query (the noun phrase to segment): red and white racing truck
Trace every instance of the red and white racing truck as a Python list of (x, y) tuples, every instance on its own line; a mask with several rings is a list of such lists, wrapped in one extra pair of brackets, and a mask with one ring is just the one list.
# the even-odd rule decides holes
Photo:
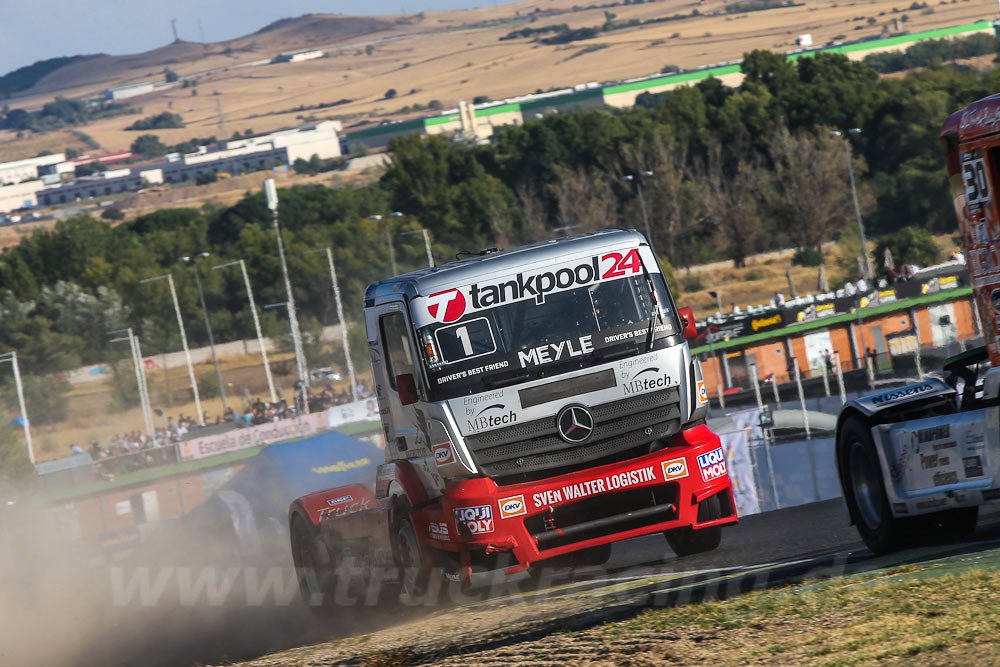
[(373, 575), (401, 584), (410, 595), (422, 592), (435, 570), (470, 583), (473, 568), (493, 569), (504, 565), (508, 574), (547, 564), (598, 564), (607, 560), (613, 542), (661, 531), (678, 556), (714, 549), (720, 542), (722, 526), (738, 520), (720, 439), (704, 425), (708, 404), (703, 375), (685, 340), (696, 332), (690, 308), (678, 312), (647, 239), (635, 231), (605, 230), (503, 251), (489, 250), (464, 260), (380, 281), (367, 287), (364, 304), (368, 342), (376, 392), (386, 441), (385, 460), (372, 479), (303, 496), (292, 503), (289, 516), (292, 548), (303, 592), (314, 603), (340, 586), (350, 587)]

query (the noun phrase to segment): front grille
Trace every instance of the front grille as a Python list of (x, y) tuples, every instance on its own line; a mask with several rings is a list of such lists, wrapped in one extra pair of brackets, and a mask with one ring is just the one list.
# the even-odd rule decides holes
[(571, 504), (554, 507), (550, 513), (537, 514), (524, 520), (525, 527), (536, 540), (540, 551), (626, 531), (677, 518), (679, 488), (675, 482), (662, 485), (630, 490), (588, 498)]
[(648, 443), (655, 439), (669, 437), (680, 429), (679, 391), (676, 387), (592, 407), (595, 420), (594, 433), (585, 444), (566, 443), (557, 433), (555, 418), (551, 417), (467, 437), (467, 442), (481, 470), (492, 478), (559, 469), (560, 474), (584, 467), (583, 464), (610, 457)]

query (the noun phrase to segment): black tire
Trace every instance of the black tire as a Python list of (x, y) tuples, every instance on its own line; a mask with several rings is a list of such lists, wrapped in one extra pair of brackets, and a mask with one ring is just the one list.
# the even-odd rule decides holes
[(401, 583), (401, 592), (412, 599), (422, 595), (428, 591), (433, 573), (430, 559), (424, 549), (418, 542), (408, 510), (397, 518), (394, 536), (394, 553), (397, 565), (400, 569)]
[(885, 490), (884, 475), (867, 422), (859, 418), (851, 417), (845, 420), (838, 434), (837, 444), (843, 467), (843, 487), (846, 502), (857, 529), (866, 546), (875, 554), (890, 553), (906, 546), (910, 540), (910, 523), (894, 518)]
[(297, 515), (291, 520), (290, 537), (293, 560), (296, 570), (300, 595), (304, 603), (316, 612), (327, 612), (334, 607), (336, 580), (336, 560), (322, 541), (318, 539), (316, 531), (303, 519)]
[[(680, 528), (664, 532), (664, 536), (673, 552), (679, 557), (687, 556), (714, 550), (721, 544), (722, 526), (715, 526), (694, 531), (690, 526)], [(698, 521), (706, 521), (721, 518), (721, 505), (718, 495), (714, 495), (699, 503), (698, 509)]]

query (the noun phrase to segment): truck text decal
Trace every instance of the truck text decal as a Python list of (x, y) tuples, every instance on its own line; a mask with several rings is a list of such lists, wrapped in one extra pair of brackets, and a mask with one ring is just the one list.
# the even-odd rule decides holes
[(540, 508), (568, 501), (582, 499), (600, 493), (622, 489), (652, 481), (657, 481), (658, 477), (655, 472), (655, 466), (648, 466), (636, 469), (582, 482), (568, 484), (560, 488), (548, 490), (533, 494), (532, 498), (535, 508)]

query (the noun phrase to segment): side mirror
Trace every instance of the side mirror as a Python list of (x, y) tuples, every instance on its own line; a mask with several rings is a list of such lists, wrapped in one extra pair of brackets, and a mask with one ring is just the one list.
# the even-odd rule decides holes
[(415, 380), (413, 374), (407, 373), (408, 374), (396, 375), (395, 380), (398, 394), (402, 405), (406, 406), (417, 402), (418, 399)]
[(695, 318), (691, 307), (683, 307), (678, 309), (678, 311), (683, 329), (683, 334), (685, 339), (694, 339), (697, 335), (697, 330), (695, 322)]

